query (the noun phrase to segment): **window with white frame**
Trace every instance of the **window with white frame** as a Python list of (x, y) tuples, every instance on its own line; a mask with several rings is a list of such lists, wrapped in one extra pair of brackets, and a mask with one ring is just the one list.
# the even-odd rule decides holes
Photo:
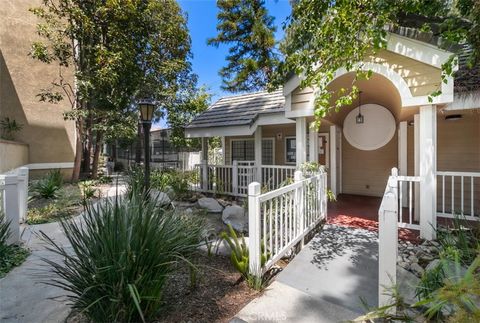
[[(296, 137), (291, 136), (293, 137), (285, 137), (285, 147), (286, 145), (285, 152), (285, 162), (288, 164), (292, 164), (296, 163)], [(309, 160), (309, 137), (307, 134), (306, 141), (306, 160)]]
[(268, 138), (266, 139), (262, 139), (262, 165), (274, 165), (274, 154), (275, 156), (274, 149), (274, 139), (272, 138)]
[[(255, 161), (255, 147), (253, 139), (246, 139), (244, 140), (236, 139), (231, 141), (231, 161), (237, 160), (238, 161)], [(267, 165), (274, 165), (274, 141), (271, 137), (266, 139), (262, 139), (262, 164)]]

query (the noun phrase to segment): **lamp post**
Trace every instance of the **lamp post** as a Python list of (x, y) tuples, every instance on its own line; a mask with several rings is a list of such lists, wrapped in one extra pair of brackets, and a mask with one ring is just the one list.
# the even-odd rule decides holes
[(141, 120), (143, 128), (144, 134), (144, 165), (145, 169), (144, 180), (145, 191), (148, 192), (150, 185), (150, 134), (151, 124), (153, 117), (155, 108), (155, 104), (152, 100), (144, 99), (138, 103), (140, 112)]

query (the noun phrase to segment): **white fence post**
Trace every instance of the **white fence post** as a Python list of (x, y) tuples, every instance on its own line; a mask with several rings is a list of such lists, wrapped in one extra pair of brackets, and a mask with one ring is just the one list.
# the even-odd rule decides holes
[[(398, 174), (398, 170), (393, 167), (381, 204), (379, 211), (379, 283), (378, 287), (379, 299), (379, 307), (391, 304), (392, 300), (390, 296), (385, 294), (386, 289), (396, 284), (396, 271), (398, 248), (398, 182), (397, 178)], [(396, 308), (392, 308), (391, 312), (395, 312)]]
[(19, 210), (19, 219), (22, 223), (26, 221), (28, 204), (27, 206), (28, 200), (28, 177), (29, 171), (27, 167), (21, 167), (19, 168), (18, 169), (18, 188)]
[(253, 182), (248, 185), (248, 205), (249, 227), (249, 270), (252, 275), (259, 278), (261, 277), (261, 254), (260, 219), (261, 215), (259, 198), (258, 197), (261, 192), (261, 185), (257, 182)]
[(4, 194), (4, 201), (5, 219), (7, 222), (10, 221), (10, 236), (6, 243), (10, 244), (17, 243), (20, 237), (19, 226), (19, 211), (18, 188), (18, 176), (14, 175), (5, 175), (4, 178), (5, 189)]
[(208, 191), (208, 164), (207, 160), (202, 160), (201, 166), (202, 172), (202, 190), (204, 191)]
[(238, 190), (238, 161), (236, 160), (234, 160), (232, 164), (232, 191), (234, 195), (238, 195), (239, 191)]
[[(298, 225), (298, 229), (300, 233), (303, 233), (304, 227), (305, 229), (304, 220), (304, 211), (303, 186), (302, 186), (298, 188), (297, 187), (295, 194), (295, 199)], [(294, 176), (294, 180), (295, 182), (299, 182), (303, 180), (303, 175), (301, 171), (295, 171)], [(304, 238), (302, 238), (300, 243), (300, 247), (303, 248), (304, 244)]]

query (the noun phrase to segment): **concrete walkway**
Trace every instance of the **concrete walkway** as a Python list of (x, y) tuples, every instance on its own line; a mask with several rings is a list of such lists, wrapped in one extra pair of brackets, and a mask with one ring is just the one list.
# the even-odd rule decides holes
[[(71, 310), (64, 290), (44, 283), (56, 278), (49, 270), (49, 267), (42, 261), (42, 257), (57, 262), (62, 261), (61, 257), (47, 251), (44, 243), (37, 234), (41, 231), (57, 242), (68, 247), (68, 242), (64, 235), (58, 222), (38, 225), (26, 225), (22, 227), (23, 231), (22, 239), (27, 247), (31, 250), (31, 254), (21, 266), (15, 268), (0, 280), (0, 323), (7, 323), (53, 323), (64, 322)], [(105, 197), (113, 197), (117, 191), (116, 187), (111, 187)], [(120, 195), (125, 190), (125, 185), (119, 183), (118, 191)], [(74, 219), (80, 221), (81, 215)]]
[(371, 306), (376, 306), (378, 302), (378, 255), (377, 234), (371, 231), (334, 225), (327, 225), (320, 233), (316, 235), (276, 278), (263, 295), (250, 303), (235, 316), (238, 321), (255, 322), (319, 322), (339, 322), (353, 319), (365, 313), (361, 298)]

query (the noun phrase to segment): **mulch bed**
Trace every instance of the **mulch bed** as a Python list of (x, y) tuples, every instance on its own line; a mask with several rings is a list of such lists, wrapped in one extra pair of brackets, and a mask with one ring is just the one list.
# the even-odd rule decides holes
[(204, 254), (200, 254), (193, 259), (199, 271), (197, 275), (197, 285), (193, 289), (190, 285), (190, 273), (187, 268), (181, 267), (176, 274), (169, 282), (164, 295), (166, 304), (169, 304), (160, 317), (157, 322), (228, 322), (250, 301), (259, 296), (260, 292), (254, 290), (248, 287), (244, 281), (237, 283), (240, 276), (232, 266), (228, 257), (220, 256), (208, 256)]

